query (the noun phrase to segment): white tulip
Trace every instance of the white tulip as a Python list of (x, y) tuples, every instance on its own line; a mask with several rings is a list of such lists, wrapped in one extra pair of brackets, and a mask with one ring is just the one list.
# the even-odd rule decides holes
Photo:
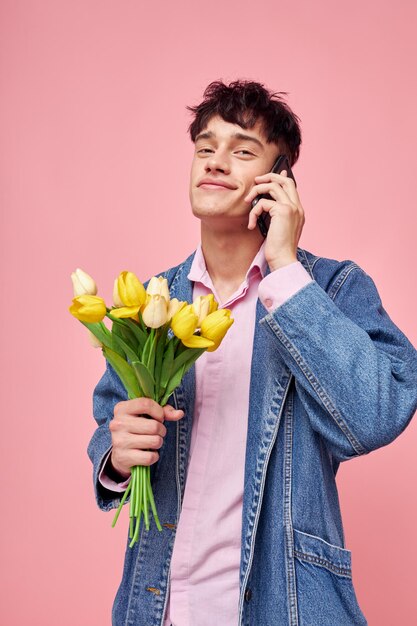
[(153, 276), (149, 282), (146, 290), (147, 294), (152, 295), (160, 295), (164, 297), (166, 302), (169, 303), (170, 297), (167, 279), (160, 276)]
[(150, 299), (144, 308), (142, 314), (143, 321), (146, 326), (152, 328), (158, 328), (166, 323), (167, 319), (167, 303), (164, 297), (159, 294), (150, 295)]
[(82, 295), (97, 295), (97, 286), (95, 282), (92, 277), (78, 267), (71, 275), (71, 279), (73, 284), (74, 294), (75, 297)]

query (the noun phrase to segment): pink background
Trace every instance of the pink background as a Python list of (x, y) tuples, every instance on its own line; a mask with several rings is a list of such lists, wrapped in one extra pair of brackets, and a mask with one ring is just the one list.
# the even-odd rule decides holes
[[(192, 215), (188, 199), (188, 177), (193, 148), (186, 131), (191, 118), (184, 106), (199, 103), (205, 86), (214, 79), (251, 78), (274, 90), (289, 92), (288, 103), (301, 118), (304, 138), (300, 159), (294, 170), (307, 219), (299, 245), (321, 256), (356, 260), (375, 280), (387, 312), (415, 345), (416, 156), (417, 120), (415, 2), (357, 2), (337, 6), (330, 0), (288, 3), (231, 1), (158, 3), (93, 1), (3, 0), (0, 11), (1, 101), (0, 181), (2, 218), (2, 399), (1, 474), (3, 478), (1, 623), (9, 625), (109, 626), (112, 601), (121, 576), (127, 521), (125, 514), (112, 530), (113, 513), (105, 514), (96, 509), (86, 448), (95, 426), (90, 395), (104, 368), (103, 356), (89, 345), (85, 329), (67, 313), (72, 296), (70, 273), (79, 266), (95, 277), (101, 294), (109, 303), (114, 278), (123, 268), (133, 270), (143, 280), (185, 259), (199, 241), (199, 223)], [(417, 424), (416, 419), (392, 445), (340, 466), (338, 481), (348, 549), (352, 549), (353, 578), (360, 604), (371, 626), (417, 622), (415, 584), (416, 540)]]

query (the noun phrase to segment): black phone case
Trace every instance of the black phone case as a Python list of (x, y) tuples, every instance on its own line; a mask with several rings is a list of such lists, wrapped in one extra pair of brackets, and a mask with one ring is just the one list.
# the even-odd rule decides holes
[[(271, 172), (279, 174), (281, 171), (286, 170), (287, 172), (287, 176), (293, 179), (296, 187), (296, 181), (290, 166), (289, 160), (287, 155), (280, 155), (275, 162), (271, 170)], [(271, 218), (268, 212), (263, 211), (259, 217), (258, 215), (257, 222), (258, 226), (263, 236), (266, 237), (270, 224)], [(268, 193), (257, 195), (252, 201), (251, 206), (253, 208), (261, 198), (273, 199)]]

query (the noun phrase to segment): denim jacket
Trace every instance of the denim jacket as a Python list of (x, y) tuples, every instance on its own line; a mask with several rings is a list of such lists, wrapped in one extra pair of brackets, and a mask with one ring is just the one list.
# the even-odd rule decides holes
[[(347, 626), (368, 624), (356, 598), (352, 577), (351, 551), (346, 548), (335, 477), (340, 463), (389, 444), (405, 430), (417, 408), (417, 351), (385, 311), (373, 279), (352, 260), (340, 261), (318, 256), (298, 247), (297, 257), (314, 280), (269, 313), (258, 298), (252, 356), (242, 518), (239, 615), (238, 626)], [(167, 431), (157, 464), (151, 465), (151, 479), (162, 532), (152, 523), (148, 532), (142, 524), (138, 543), (131, 549), (127, 545), (122, 579), (113, 604), (112, 626), (163, 626), (170, 580), (170, 562), (185, 489), (195, 394), (195, 366), (191, 367), (168, 402), (186, 412), (182, 420), (165, 423)], [(108, 426), (115, 403), (128, 398), (114, 369), (106, 362), (106, 370), (93, 392), (93, 410), (98, 426), (88, 446), (97, 503), (100, 509), (106, 512), (119, 506), (121, 494), (106, 490), (97, 479), (104, 457), (112, 445)], [(184, 262), (164, 272), (172, 297), (191, 302), (193, 283), (187, 279), (195, 251)]]

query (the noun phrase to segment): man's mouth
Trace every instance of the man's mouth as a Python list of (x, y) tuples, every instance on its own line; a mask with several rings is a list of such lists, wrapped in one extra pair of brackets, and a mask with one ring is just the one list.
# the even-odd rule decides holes
[(232, 190), (237, 189), (232, 185), (225, 181), (218, 180), (207, 178), (201, 181), (198, 186), (205, 189), (220, 190)]
[(218, 191), (222, 191), (220, 190), (226, 191), (230, 191), (232, 190), (228, 187), (221, 185), (208, 183), (204, 183), (199, 186), (201, 188), (213, 190)]

